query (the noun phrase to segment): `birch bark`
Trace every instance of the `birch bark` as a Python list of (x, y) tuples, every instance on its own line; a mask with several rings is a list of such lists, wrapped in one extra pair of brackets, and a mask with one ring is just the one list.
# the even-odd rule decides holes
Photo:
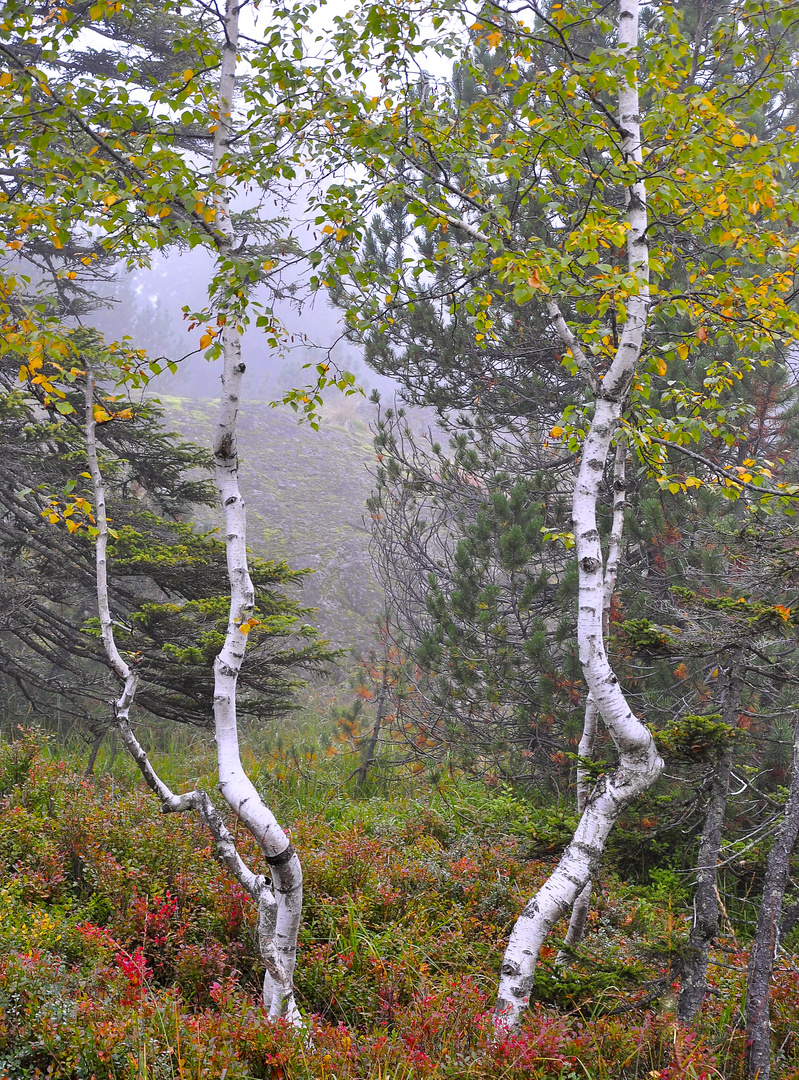
[[(224, 515), (227, 568), (230, 587), (230, 608), (224, 644), (215, 662), (214, 713), (220, 791), (229, 807), (257, 842), (270, 872), (271, 884), (244, 864), (222, 817), (204, 791), (176, 795), (159, 778), (128, 723), (138, 678), (116, 648), (108, 600), (106, 554), (108, 533), (103, 482), (98, 463), (93, 411), (94, 378), (88, 370), (86, 386), (86, 436), (90, 471), (94, 485), (97, 527), (97, 588), (102, 640), (112, 668), (124, 687), (113, 708), (121, 740), (136, 761), (147, 783), (161, 800), (165, 813), (195, 809), (214, 837), (218, 856), (256, 902), (259, 916), (259, 947), (265, 967), (263, 1003), (270, 1019), (285, 1017), (295, 1024), (301, 1019), (293, 995), (293, 976), (302, 903), (302, 869), (289, 839), (247, 776), (240, 759), (236, 710), (236, 688), (255, 605), (255, 594), (249, 572), (246, 545), (246, 512), (238, 481), (237, 426), (240, 389), (245, 366), (242, 360), (242, 327), (234, 303), (223, 301), (221, 341), (223, 357), (222, 391), (214, 448), (216, 483)], [(224, 17), (224, 39), (220, 69), (217, 126), (214, 137), (212, 167), (217, 186), (215, 232), (218, 266), (223, 274), (233, 255), (234, 233), (229, 207), (224, 162), (231, 143), (239, 27), (240, 0), (227, 0)], [(225, 295), (237, 293), (234, 285)]]
[[(621, 435), (617, 440), (614, 461), (613, 488), (613, 514), (604, 574), (602, 620), (604, 640), (608, 638), (612, 602), (615, 591), (622, 548), (624, 517), (626, 502), (626, 439)], [(590, 792), (591, 771), (582, 763), (593, 759), (598, 717), (598, 711), (593, 698), (589, 693), (586, 703), (583, 732), (578, 748), (577, 785), (577, 807), (579, 815), (585, 812)], [(575, 901), (563, 946), (556, 956), (556, 964), (566, 964), (572, 951), (582, 941), (590, 908), (592, 881), (589, 880)]]
[[(581, 665), (588, 690), (618, 752), (618, 767), (594, 786), (572, 840), (549, 879), (524, 908), (512, 932), (502, 966), (496, 1010), (497, 1022), (503, 1029), (516, 1027), (528, 1002), (540, 947), (553, 924), (567, 912), (596, 871), (608, 834), (622, 810), (655, 781), (664, 767), (649, 730), (631, 711), (606, 655), (603, 632), (604, 566), (597, 523), (597, 504), (603, 475), (612, 442), (643, 345), (649, 309), (649, 267), (645, 181), (636, 177), (626, 191), (627, 257), (630, 272), (638, 281), (638, 290), (628, 298), (626, 316), (614, 359), (597, 387), (594, 414), (586, 436), (573, 497), (572, 511), (578, 566), (578, 644)], [(618, 113), (623, 158), (628, 165), (640, 165), (642, 158), (637, 77), (631, 73), (619, 80)], [(638, 0), (620, 0), (618, 44), (632, 60), (637, 54), (639, 27)], [(549, 306), (557, 330), (562, 322), (554, 303)]]
[[(284, 887), (294, 859), (299, 863), (287, 839), (248, 781), (258, 805), (240, 818), (253, 832), (249, 822), (257, 819), (258, 806), (262, 809), (261, 819), (275, 824), (271, 847), (259, 841), (271, 871), (272, 885), (261, 875), (254, 873), (241, 857), (223, 818), (205, 791), (197, 790), (178, 795), (171, 790), (158, 775), (131, 728), (129, 717), (139, 677), (121, 655), (115, 640), (107, 587), (107, 555), (108, 531), (105, 490), (97, 453), (96, 424), (93, 414), (95, 382), (91, 369), (87, 367), (85, 396), (87, 454), (95, 501), (96, 541), (96, 579), (101, 638), (112, 669), (122, 684), (122, 692), (113, 703), (115, 728), (123, 744), (135, 761), (148, 785), (158, 797), (165, 813), (195, 811), (213, 836), (217, 857), (255, 902), (259, 913), (259, 946), (265, 964), (264, 1003), (271, 1018), (285, 1016), (295, 1023), (300, 1019), (293, 996), (292, 981), (296, 948), (296, 928), (286, 948), (278, 933), (286, 933), (287, 914), (295, 908), (297, 926), (301, 904), (301, 870), (298, 890)], [(232, 712), (235, 738), (235, 695)]]
[[(236, 686), (246, 647), (248, 622), (254, 611), (255, 597), (248, 567), (246, 544), (246, 511), (238, 480), (237, 425), (241, 384), (246, 365), (242, 362), (242, 332), (235, 310), (222, 310), (221, 342), (223, 357), (222, 391), (214, 448), (216, 481), (225, 521), (225, 538), (231, 598), (225, 642), (215, 662), (214, 712), (220, 791), (229, 806), (257, 842), (270, 869), (274, 899), (259, 905), (259, 944), (265, 964), (264, 1006), (271, 1018), (286, 1016), (295, 1023), (299, 1019), (292, 988), (302, 901), (302, 869), (288, 837), (247, 776), (240, 759), (236, 710)], [(219, 85), (218, 123), (214, 138), (213, 169), (218, 185), (216, 208), (219, 263), (231, 258), (234, 236), (222, 164), (231, 144), (239, 26), (240, 0), (227, 0), (224, 19), (224, 40)]]

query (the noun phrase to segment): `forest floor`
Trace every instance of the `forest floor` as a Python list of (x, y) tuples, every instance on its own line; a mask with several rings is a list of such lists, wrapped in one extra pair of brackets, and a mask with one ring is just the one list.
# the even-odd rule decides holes
[[(626, 884), (607, 868), (578, 961), (562, 972), (552, 963), (563, 928), (557, 928), (539, 966), (533, 1004), (519, 1035), (497, 1038), (489, 1016), (505, 941), (518, 911), (547, 874), (572, 820), (553, 798), (536, 805), (511, 793), (437, 770), (376, 775), (363, 795), (355, 797), (346, 741), (318, 737), (323, 725), (300, 715), (271, 737), (251, 738), (245, 762), (258, 786), (288, 826), (303, 863), (306, 895), (297, 974), (298, 1000), (308, 1023), (302, 1031), (266, 1022), (258, 1003), (259, 966), (252, 905), (214, 860), (208, 836), (191, 816), (163, 815), (127, 760), (104, 747), (92, 777), (84, 776), (87, 751), (77, 740), (66, 749), (53, 736), (19, 730), (0, 746), (0, 856), (5, 874), (0, 892), (0, 1080), (177, 1080), (267, 1078), (298, 1080), (397, 1080), (458, 1078), (738, 1078), (745, 1049), (739, 1024), (747, 952), (730, 925), (713, 958), (711, 988), (697, 1029), (688, 1032), (675, 1024), (675, 965), (690, 919), (690, 891), (669, 871)], [(785, 952), (776, 975), (772, 1019), (779, 1078), (799, 1078), (799, 958)], [(151, 733), (154, 759), (173, 785), (213, 784), (209, 739)]]

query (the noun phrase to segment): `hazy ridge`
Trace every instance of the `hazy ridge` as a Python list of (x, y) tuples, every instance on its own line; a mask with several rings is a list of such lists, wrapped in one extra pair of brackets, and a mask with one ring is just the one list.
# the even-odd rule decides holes
[[(375, 457), (364, 402), (341, 398), (325, 408), (325, 417), (319, 432), (298, 421), (288, 408), (271, 408), (267, 401), (246, 401), (241, 408), (239, 446), (242, 488), (248, 505), (248, 543), (260, 557), (286, 560), (293, 568), (312, 568), (303, 588), (303, 601), (317, 609), (316, 625), (337, 646), (361, 652), (369, 648), (381, 606), (381, 593), (371, 568), (369, 553), (369, 531), (365, 523), (366, 501), (372, 486), (370, 471)], [(162, 396), (167, 426), (201, 445), (210, 447), (217, 408), (215, 400)], [(209, 511), (198, 516), (198, 523), (207, 527), (220, 523)]]

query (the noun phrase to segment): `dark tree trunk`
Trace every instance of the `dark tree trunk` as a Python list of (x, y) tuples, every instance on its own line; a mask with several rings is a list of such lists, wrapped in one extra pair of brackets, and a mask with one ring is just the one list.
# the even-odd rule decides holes
[(745, 1011), (746, 1015), (747, 1062), (749, 1080), (770, 1080), (770, 982), (779, 942), (783, 899), (789, 875), (790, 858), (799, 830), (799, 722), (794, 726), (792, 771), (789, 793), (782, 821), (767, 860), (764, 887), (758, 914), (756, 929), (749, 960)]
[(110, 772), (114, 765), (118, 747), (118, 733), (116, 729), (112, 733), (111, 749), (110, 758), (106, 771)]
[[(726, 812), (733, 749), (728, 745), (719, 754), (710, 781), (709, 797), (699, 846), (693, 922), (689, 937), (687, 952), (682, 966), (681, 989), (678, 1008), (678, 1018), (683, 1023), (690, 1023), (702, 1004), (707, 988), (707, 971), (710, 948), (719, 928), (718, 861)], [(727, 681), (722, 708), (722, 721), (730, 727), (736, 727), (742, 687), (734, 662), (727, 671)]]
[(385, 715), (385, 705), (387, 694), (387, 680), (385, 674), (378, 693), (376, 705), (376, 720), (363, 753), (360, 765), (357, 771), (356, 786), (356, 791), (360, 792), (366, 781), (369, 769), (374, 761), (381, 728)]
[(732, 756), (731, 749), (727, 748), (719, 756), (710, 783), (710, 793), (698, 853), (697, 879), (694, 896), (694, 913), (687, 951), (682, 967), (681, 987), (677, 1017), (683, 1023), (690, 1023), (701, 1006), (707, 987), (707, 971), (710, 947), (718, 931), (719, 921), (719, 904), (717, 886), (717, 867), (726, 810)]
[(100, 733), (95, 738), (93, 743), (85, 772), (85, 776), (92, 776), (100, 746), (104, 737), (104, 733)]

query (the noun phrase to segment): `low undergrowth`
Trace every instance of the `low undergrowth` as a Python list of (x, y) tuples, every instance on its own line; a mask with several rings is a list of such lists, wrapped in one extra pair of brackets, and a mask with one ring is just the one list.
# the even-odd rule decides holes
[[(308, 1025), (300, 1031), (266, 1022), (258, 1004), (260, 971), (251, 904), (214, 861), (208, 837), (190, 816), (166, 816), (125, 766), (95, 779), (82, 776), (75, 759), (62, 759), (41, 735), (24, 735), (0, 747), (0, 859), (5, 872), (0, 895), (0, 1077), (9, 1080), (171, 1080), (269, 1078), (300, 1080), (410, 1080), (414, 1078), (691, 1078), (740, 1075), (743, 1046), (738, 1024), (746, 957), (736, 942), (722, 942), (712, 972), (712, 993), (698, 1031), (684, 1031), (675, 1024), (674, 961), (686, 932), (685, 919), (658, 892), (604, 881), (580, 961), (561, 973), (553, 967), (554, 947), (544, 951), (535, 1002), (519, 1035), (498, 1038), (490, 1019), (496, 972), (516, 912), (550, 871), (546, 845), (558, 821), (529, 807), (514, 809), (507, 793), (480, 800), (455, 779), (427, 789), (420, 777), (405, 791), (354, 801), (343, 786), (328, 785), (292, 822), (292, 837), (303, 859), (307, 890), (296, 987)], [(799, 1014), (799, 989), (787, 958), (777, 977), (773, 1028), (784, 1077), (799, 1077), (799, 1051), (793, 1034)]]

